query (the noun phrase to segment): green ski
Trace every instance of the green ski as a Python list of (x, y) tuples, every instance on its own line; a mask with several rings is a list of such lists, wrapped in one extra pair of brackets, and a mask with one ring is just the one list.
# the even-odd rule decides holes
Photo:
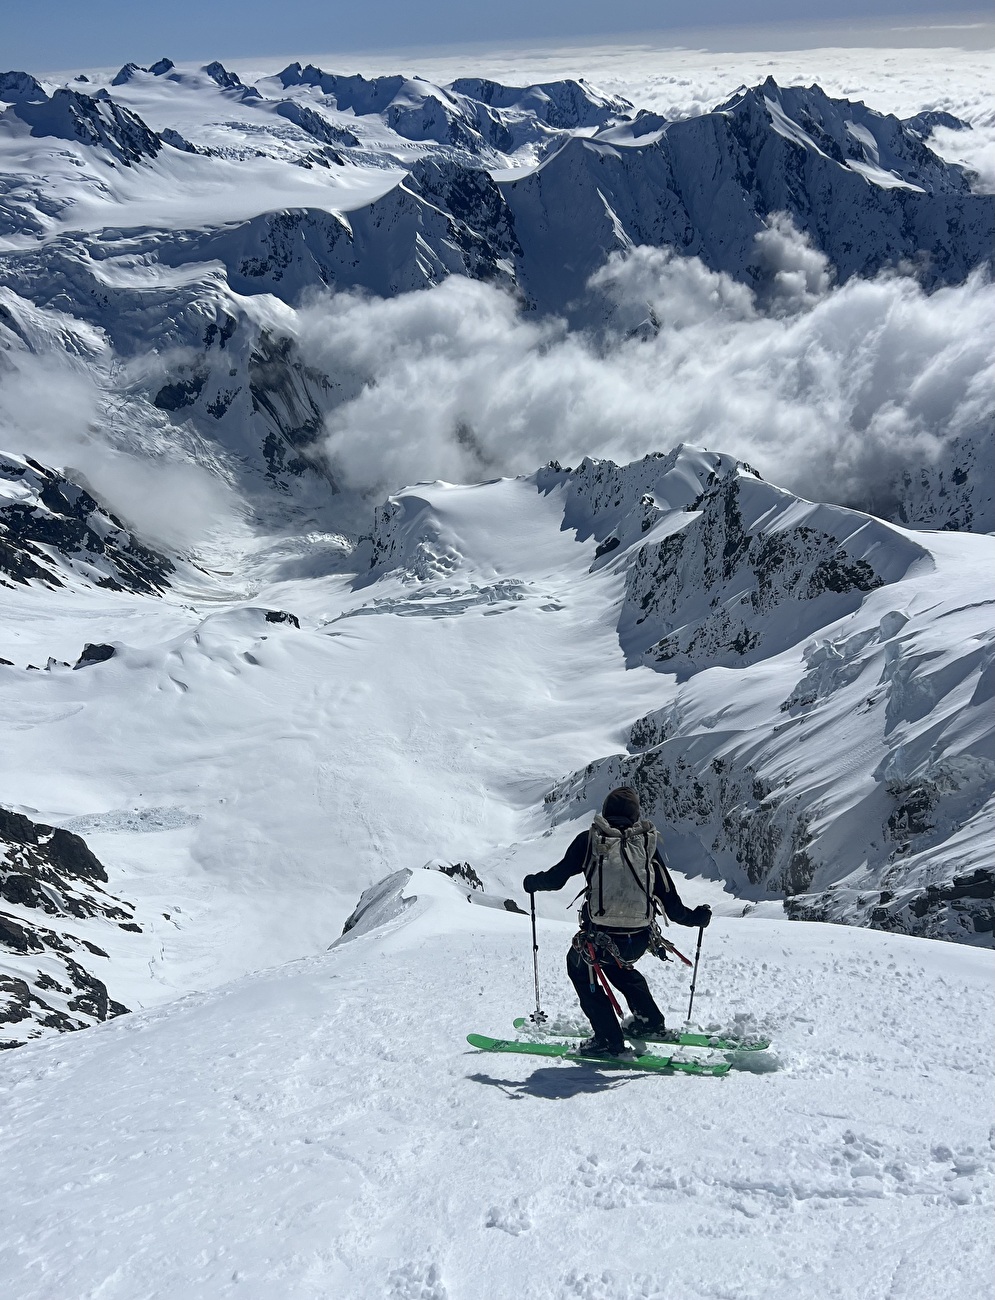
[[(769, 1040), (760, 1040), (746, 1042), (698, 1033), (680, 1033), (664, 1039), (650, 1037), (644, 1038), (640, 1037), (630, 1041), (654, 1043), (670, 1046), (684, 1046), (708, 1048), (729, 1052), (768, 1050), (770, 1046)], [(535, 1028), (527, 1017), (519, 1017), (512, 1022), (517, 1030)], [(567, 1037), (581, 1037), (585, 1035), (579, 1031), (558, 1029), (552, 1032)]]
[(730, 1070), (728, 1061), (717, 1064), (675, 1060), (671, 1058), (646, 1054), (629, 1058), (592, 1056), (581, 1056), (573, 1045), (567, 1043), (502, 1040), (474, 1033), (466, 1036), (470, 1045), (483, 1051), (536, 1055), (584, 1062), (610, 1068), (639, 1070), (664, 1073), (679, 1072), (697, 1075), (722, 1076)]

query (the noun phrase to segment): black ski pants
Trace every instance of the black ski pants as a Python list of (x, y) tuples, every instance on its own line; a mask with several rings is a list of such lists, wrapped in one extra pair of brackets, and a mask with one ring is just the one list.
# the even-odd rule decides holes
[[(576, 991), (583, 1011), (591, 1023), (595, 1035), (618, 1051), (625, 1045), (622, 1031), (610, 1001), (593, 969), (573, 946), (567, 956), (567, 971)], [(632, 1013), (655, 1025), (663, 1023), (664, 1017), (653, 998), (645, 978), (639, 971), (620, 966), (605, 951), (596, 949), (599, 965), (609, 981), (622, 995)], [(611, 936), (623, 961), (633, 962), (643, 956), (648, 946), (650, 931), (646, 929), (633, 932), (612, 932)]]

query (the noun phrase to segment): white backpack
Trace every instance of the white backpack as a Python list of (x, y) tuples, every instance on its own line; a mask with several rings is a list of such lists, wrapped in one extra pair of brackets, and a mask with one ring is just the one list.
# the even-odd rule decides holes
[(588, 851), (584, 869), (586, 881), (586, 902), (591, 921), (598, 927), (633, 931), (649, 927), (655, 918), (654, 893), (655, 870), (653, 860), (657, 842), (657, 832), (652, 822), (643, 819), (624, 829), (612, 827), (600, 814), (595, 817), (590, 833)]

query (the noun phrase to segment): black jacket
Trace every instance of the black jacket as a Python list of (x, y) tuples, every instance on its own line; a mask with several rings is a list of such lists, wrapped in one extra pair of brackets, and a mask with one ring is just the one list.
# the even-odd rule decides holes
[[(583, 876), (589, 841), (589, 831), (584, 831), (577, 835), (560, 861), (548, 870), (525, 877), (523, 885), (527, 892), (557, 891), (563, 887), (572, 876)], [(657, 846), (654, 855), (655, 877), (653, 893), (660, 903), (668, 919), (680, 925), (691, 926), (707, 925), (711, 915), (710, 909), (705, 906), (694, 909), (687, 908), (679, 896)]]

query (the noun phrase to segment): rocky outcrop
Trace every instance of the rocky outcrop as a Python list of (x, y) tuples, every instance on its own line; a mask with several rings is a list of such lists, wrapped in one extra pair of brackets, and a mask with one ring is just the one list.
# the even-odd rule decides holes
[(128, 1009), (112, 997), (96, 972), (109, 955), (95, 943), (74, 931), (91, 918), (127, 931), (140, 932), (132, 906), (106, 892), (107, 872), (78, 835), (34, 822), (30, 818), (0, 807), (0, 1048), (17, 1046), (50, 1031), (67, 1032), (125, 1013)]
[(115, 516), (105, 511), (86, 489), (30, 458), (0, 454), (0, 585), (40, 583), (49, 587), (62, 587), (70, 578), (95, 586), (157, 595), (167, 586), (175, 565), (166, 557), (138, 541)]
[(237, 74), (226, 69), (223, 64), (218, 61), (214, 61), (202, 67), (202, 71), (222, 89), (227, 90), (237, 90), (243, 88), (243, 83)]
[(926, 552), (874, 518), (841, 508), (808, 504), (738, 468), (710, 476), (701, 495), (686, 508), (692, 519), (661, 539), (640, 545), (627, 568), (625, 601), (620, 622), (620, 637), (630, 663), (642, 662), (685, 678), (709, 666), (741, 667), (768, 658), (858, 608), (866, 593), (897, 579)]
[(903, 469), (896, 485), (898, 519), (912, 527), (956, 531), (995, 532), (995, 438), (990, 422), (974, 434), (955, 439), (945, 449), (942, 458), (929, 464)]
[(33, 136), (74, 140), (85, 145), (103, 150), (107, 156), (126, 167), (154, 159), (163, 147), (160, 137), (134, 112), (119, 105), (103, 90), (92, 96), (66, 88), (58, 88), (51, 97), (41, 101), (22, 99), (6, 111), (29, 126)]
[(8, 103), (29, 102), (42, 102), (48, 98), (47, 94), (40, 82), (26, 72), (20, 71), (9, 71), (0, 74), (0, 100)]

